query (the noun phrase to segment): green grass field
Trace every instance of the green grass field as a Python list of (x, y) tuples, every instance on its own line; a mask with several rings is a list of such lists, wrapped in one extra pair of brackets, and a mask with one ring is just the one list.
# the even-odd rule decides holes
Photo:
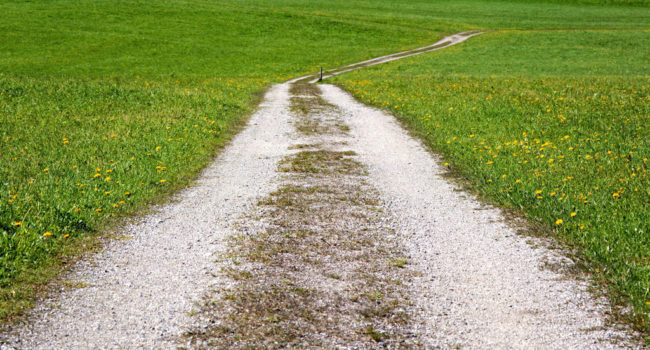
[(503, 30), (484, 34), (456, 47), (340, 76), (335, 80), (363, 101), (388, 110), (396, 115), (434, 150), (444, 155), (448, 164), (465, 177), (481, 195), (503, 206), (514, 209), (534, 222), (539, 222), (552, 229), (555, 236), (581, 255), (594, 276), (610, 289), (617, 305), (634, 305), (637, 315), (630, 315), (641, 329), (648, 329), (650, 301), (650, 178), (647, 171), (650, 147), (650, 62), (647, 51), (637, 49), (650, 47), (650, 36), (648, 30), (524, 31)]
[[(557, 228), (559, 234), (584, 253), (606, 282), (647, 321), (648, 304), (648, 238), (631, 230), (646, 230), (643, 193), (648, 191), (642, 154), (647, 153), (648, 79), (647, 50), (650, 15), (646, 1), (610, 1), (633, 6), (599, 6), (592, 1), (554, 2), (518, 1), (336, 1), (332, 0), (125, 1), (40, 1), (6, 1), (0, 4), (0, 204), (0, 319), (16, 314), (29, 305), (39, 286), (58, 272), (61, 261), (107, 227), (190, 183), (252, 110), (260, 92), (273, 83), (314, 71), (319, 67), (334, 67), (434, 42), (444, 34), (473, 29), (499, 30), (451, 49), (341, 77), (338, 81), (365, 101), (393, 110), (474, 183), (479, 192)], [(608, 183), (625, 177), (619, 197), (609, 198), (618, 187)], [(613, 205), (627, 219), (612, 216)], [(528, 194), (541, 189), (542, 200)], [(556, 180), (569, 176), (573, 178), (556, 185)], [(499, 121), (508, 123), (509, 129), (499, 128)], [(541, 178), (531, 169), (544, 169)], [(487, 156), (497, 156), (489, 166)], [(517, 152), (520, 158), (506, 156)]]

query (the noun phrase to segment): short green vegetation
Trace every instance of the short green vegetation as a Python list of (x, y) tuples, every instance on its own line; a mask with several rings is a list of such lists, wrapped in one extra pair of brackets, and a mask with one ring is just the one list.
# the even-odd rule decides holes
[[(596, 278), (609, 288), (617, 305), (633, 305), (635, 312), (631, 317), (639, 328), (648, 330), (650, 317), (650, 177), (648, 171), (650, 152), (650, 62), (647, 49), (650, 45), (648, 30), (555, 30), (495, 31), (473, 38), (469, 42), (447, 49), (340, 76), (334, 80), (365, 102), (391, 111), (434, 150), (444, 155), (448, 164), (465, 177), (482, 196), (520, 212), (531, 220), (552, 229), (556, 237), (579, 253)], [(645, 8), (637, 14), (648, 16)]]

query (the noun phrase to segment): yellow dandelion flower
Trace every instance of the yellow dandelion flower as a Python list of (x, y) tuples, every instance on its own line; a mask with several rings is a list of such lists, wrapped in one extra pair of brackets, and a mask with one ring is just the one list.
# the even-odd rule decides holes
[(103, 180), (106, 182), (110, 182), (111, 181), (111, 177), (107, 177)]
[(578, 214), (576, 212), (572, 212), (570, 215), (572, 217), (574, 217)]
[(99, 213), (100, 212), (102, 212), (102, 209), (101, 208), (97, 208), (95, 211)]
[(16, 222), (13, 222), (13, 225), (16, 227), (20, 227), (22, 224), (22, 222), (20, 221)]
[(45, 168), (44, 167), (43, 172), (49, 172), (49, 168)]
[(161, 179), (160, 182), (160, 183), (164, 183), (167, 181), (165, 179)]
[(96, 173), (93, 177), (93, 178), (97, 178), (103, 176), (99, 173)]
[(556, 220), (555, 224), (557, 225), (561, 225), (563, 222), (563, 220), (561, 219), (557, 219), (559, 220)]
[(536, 189), (535, 194), (541, 194), (542, 192), (542, 190), (537, 190)]
[(48, 232), (50, 231), (46, 232), (42, 235), (45, 237), (47, 237), (52, 236), (52, 232)]
[(67, 233), (63, 235), (64, 240), (65, 239), (69, 238), (70, 234), (67, 234)]
[(491, 165), (495, 163), (493, 161), (489, 161), (484, 164), (489, 165)]

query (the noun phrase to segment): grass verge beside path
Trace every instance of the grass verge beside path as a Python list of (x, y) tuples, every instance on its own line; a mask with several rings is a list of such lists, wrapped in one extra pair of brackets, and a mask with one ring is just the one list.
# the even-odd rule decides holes
[(480, 194), (551, 228), (555, 236), (581, 254), (596, 279), (608, 287), (616, 305), (632, 305), (634, 312), (626, 313), (641, 331), (650, 330), (650, 181), (647, 170), (650, 153), (650, 68), (647, 51), (637, 49), (650, 46), (648, 31), (506, 31), (489, 33), (473, 38), (465, 44), (443, 50), (340, 76), (333, 79), (362, 101), (390, 111), (401, 120), (434, 150), (444, 155), (448, 163), (466, 177)]

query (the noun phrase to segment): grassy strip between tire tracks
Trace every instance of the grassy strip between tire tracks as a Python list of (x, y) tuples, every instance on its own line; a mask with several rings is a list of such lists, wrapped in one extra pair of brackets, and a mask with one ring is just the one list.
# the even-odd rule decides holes
[(466, 177), (480, 194), (551, 228), (556, 237), (581, 253), (596, 279), (609, 288), (617, 305), (632, 305), (635, 312), (628, 313), (640, 330), (648, 332), (650, 317), (650, 179), (647, 171), (650, 155), (650, 82), (647, 52), (633, 49), (650, 45), (646, 31), (506, 31), (484, 34), (464, 44), (441, 51), (339, 76), (334, 80), (365, 102), (388, 110), (401, 120), (433, 149), (445, 156), (449, 165)]

